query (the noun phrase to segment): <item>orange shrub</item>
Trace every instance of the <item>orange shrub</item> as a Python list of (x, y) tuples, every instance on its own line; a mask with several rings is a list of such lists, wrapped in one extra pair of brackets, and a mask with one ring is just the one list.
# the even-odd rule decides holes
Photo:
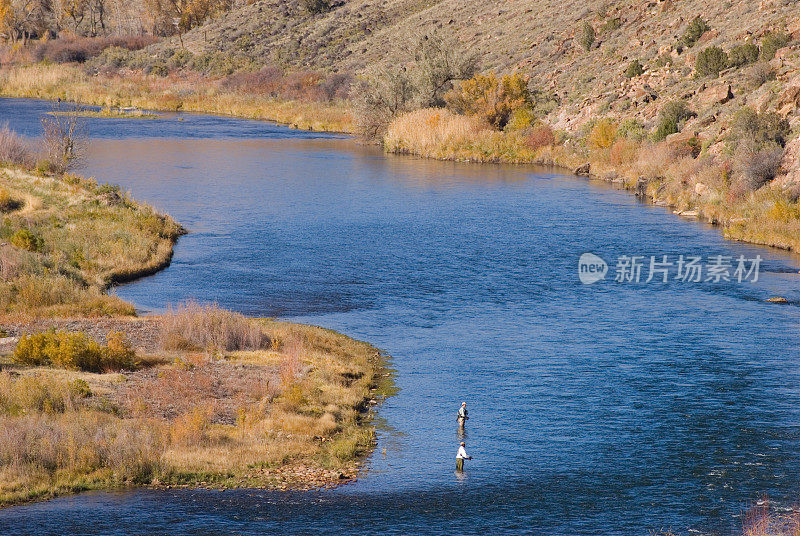
[(553, 130), (547, 125), (541, 125), (534, 128), (527, 137), (526, 144), (533, 150), (548, 146), (551, 146), (555, 144), (555, 138)]
[(611, 162), (615, 165), (620, 165), (635, 162), (638, 156), (638, 145), (636, 142), (626, 139), (619, 139), (612, 145), (609, 156)]

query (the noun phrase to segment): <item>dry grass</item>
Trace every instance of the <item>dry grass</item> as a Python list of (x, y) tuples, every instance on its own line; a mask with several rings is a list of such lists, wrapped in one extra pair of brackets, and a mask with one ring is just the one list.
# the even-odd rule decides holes
[(215, 305), (202, 305), (195, 302), (190, 302), (172, 310), (163, 317), (161, 333), (162, 346), (167, 350), (198, 350), (221, 351), (265, 349), (271, 347), (271, 340), (258, 325), (254, 324), (243, 315), (222, 309)]
[(390, 123), (383, 147), (389, 152), (400, 154), (411, 154), (436, 159), (481, 162), (512, 163), (536, 163), (569, 165), (573, 163), (568, 154), (559, 147), (550, 145), (533, 148), (528, 144), (528, 137), (524, 131), (503, 132), (494, 130), (474, 118), (455, 114), (445, 109), (434, 108), (418, 110), (401, 115)]
[(743, 532), (744, 536), (800, 536), (800, 513), (795, 512), (782, 514), (777, 513), (771, 510), (768, 502), (764, 501), (761, 505), (754, 508), (746, 515)]
[(77, 66), (65, 64), (47, 65), (39, 63), (23, 66), (10, 66), (0, 70), (0, 95), (63, 100), (107, 107), (132, 107), (153, 110), (202, 112), (273, 121), (308, 130), (344, 132), (352, 131), (352, 118), (347, 105), (341, 102), (293, 101), (276, 99), (269, 96), (244, 93), (235, 89), (224, 89), (218, 80), (204, 78), (197, 74), (189, 74), (183, 77), (160, 77), (136, 73), (121, 75), (106, 75), (88, 76)]
[(154, 272), (169, 262), (174, 242), (182, 230), (175, 222), (146, 205), (136, 203), (113, 190), (71, 175), (59, 177), (38, 175), (15, 168), (0, 168), (0, 187), (13, 198), (22, 201), (21, 208), (7, 213), (3, 217), (0, 233), (6, 240), (24, 230), (28, 240), (0, 246), (0, 259), (2, 266), (0, 285), (0, 312), (24, 315), (96, 315), (133, 314), (133, 308), (128, 304), (103, 292), (109, 284)]
[[(353, 477), (358, 459), (372, 447), (374, 434), (366, 408), (382, 378), (381, 355), (371, 346), (321, 328), (272, 321), (246, 320), (256, 330), (281, 343), (281, 349), (227, 352), (216, 357), (188, 352), (170, 352), (150, 368), (118, 374), (93, 374), (45, 368), (14, 368), (0, 375), (0, 505), (83, 490), (135, 484), (159, 484), (278, 487), (313, 487), (338, 483), (340, 473)], [(219, 316), (219, 310), (205, 310), (213, 318)]]

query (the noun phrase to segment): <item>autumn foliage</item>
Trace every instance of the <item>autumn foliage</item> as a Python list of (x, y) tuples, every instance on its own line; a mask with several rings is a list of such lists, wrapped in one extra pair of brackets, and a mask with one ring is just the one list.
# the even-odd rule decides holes
[(449, 108), (458, 113), (477, 117), (485, 121), (495, 129), (502, 130), (508, 122), (514, 111), (529, 105), (531, 100), (531, 96), (528, 87), (528, 77), (516, 73), (499, 77), (492, 72), (485, 75), (479, 74), (470, 79), (461, 82), (444, 96)]

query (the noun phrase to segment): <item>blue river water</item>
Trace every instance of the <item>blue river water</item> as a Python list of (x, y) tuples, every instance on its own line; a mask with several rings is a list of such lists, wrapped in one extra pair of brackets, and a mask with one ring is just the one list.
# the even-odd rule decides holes
[[(179, 240), (172, 265), (158, 274), (114, 289), (146, 314), (189, 299), (216, 303), (248, 314), (280, 317), (325, 326), (369, 342), (391, 355), (400, 392), (380, 406), (379, 444), (356, 484), (325, 492), (202, 491), (140, 490), (85, 494), (0, 510), (0, 534), (222, 535), (227, 534), (454, 534), (619, 535), (660, 533), (737, 534), (748, 509), (765, 497), (779, 510), (789, 510), (800, 498), (800, 353), (796, 338), (800, 321), (800, 261), (786, 252), (723, 240), (718, 230), (646, 204), (608, 185), (536, 167), (475, 165), (386, 156), (342, 136), (292, 130), (270, 123), (188, 114), (170, 114), (158, 119), (87, 120), (92, 142), (81, 173), (121, 186), (179, 220), (191, 233)], [(733, 275), (739, 256), (762, 259), (758, 281), (682, 281), (647, 279), (650, 256), (671, 261), (698, 255), (705, 263), (719, 255), (731, 258)], [(52, 105), (41, 101), (0, 99), (0, 121), (28, 136), (38, 135), (40, 118)], [(458, 440), (454, 412), (467, 400), (471, 414), (465, 440), (473, 459), (462, 476), (453, 473)], [(578, 279), (578, 258), (589, 251), (609, 262), (607, 278), (587, 286)], [(614, 282), (617, 259), (624, 255), (644, 257), (641, 281)], [(786, 296), (788, 306), (766, 303), (771, 296)]]

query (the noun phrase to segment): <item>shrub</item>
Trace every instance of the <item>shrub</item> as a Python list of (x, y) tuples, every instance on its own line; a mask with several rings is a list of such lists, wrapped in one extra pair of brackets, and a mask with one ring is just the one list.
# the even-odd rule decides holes
[(551, 127), (547, 125), (541, 125), (532, 129), (532, 130), (528, 136), (526, 142), (530, 148), (535, 150), (543, 147), (555, 145), (555, 136)]
[(507, 131), (513, 131), (526, 130), (532, 126), (536, 119), (533, 111), (530, 107), (525, 106), (515, 110), (512, 114), (504, 129)]
[(424, 36), (418, 43), (415, 56), (416, 66), (419, 73), (419, 94), (421, 107), (441, 107), (445, 105), (444, 95), (452, 88), (454, 81), (469, 79), (474, 75), (478, 58), (473, 54), (465, 53), (457, 41), (446, 41), (436, 34)]
[(773, 179), (779, 171), (784, 151), (781, 147), (766, 148), (755, 152), (747, 150), (740, 151), (737, 155), (736, 167), (744, 182), (745, 186), (751, 190), (756, 190)]
[(764, 149), (767, 145), (776, 145), (783, 148), (791, 131), (789, 122), (777, 113), (773, 112), (766, 112), (759, 114), (749, 107), (743, 106), (734, 116), (731, 126), (731, 131), (728, 135), (734, 149), (739, 143), (751, 143), (756, 150)]
[(591, 147), (601, 149), (607, 149), (612, 146), (617, 136), (618, 129), (616, 123), (609, 119), (602, 119), (591, 129), (589, 136), (589, 142)]
[(166, 349), (184, 350), (195, 349), (220, 350), (226, 351), (235, 350), (252, 350), (265, 349), (271, 347), (271, 340), (258, 324), (240, 314), (222, 309), (215, 305), (203, 305), (193, 302), (188, 302), (163, 316), (161, 326), (161, 344)]
[(596, 38), (596, 33), (592, 25), (588, 22), (584, 22), (579, 36), (578, 37), (578, 41), (580, 45), (584, 50), (589, 51), (594, 43)]
[(683, 35), (682, 42), (688, 47), (692, 47), (706, 31), (710, 29), (707, 23), (698, 15), (690, 23)]
[(622, 26), (622, 20), (619, 18), (613, 17), (615, 18), (610, 18), (602, 27), (600, 32), (604, 34), (612, 32), (618, 29)]
[(99, 372), (134, 368), (136, 355), (122, 333), (110, 333), (106, 348), (83, 332), (48, 331), (21, 336), (12, 358), (15, 363), (31, 366), (50, 365), (61, 368), (91, 372)]
[(737, 45), (732, 48), (728, 54), (728, 58), (730, 66), (739, 67), (756, 62), (759, 57), (759, 47), (753, 43), (745, 43), (747, 44)]
[(644, 73), (644, 69), (642, 65), (638, 59), (634, 59), (628, 66), (625, 71), (625, 76), (630, 79), (639, 76)]
[(654, 61), (654, 67), (659, 68), (669, 65), (673, 65), (674, 61), (671, 55), (667, 53), (663, 53), (657, 57)]
[(609, 160), (615, 165), (622, 165), (631, 163), (636, 161), (638, 156), (638, 144), (630, 139), (622, 138), (615, 141), (609, 153)]
[(485, 121), (495, 129), (502, 130), (508, 122), (514, 111), (521, 108), (531, 106), (531, 96), (527, 86), (529, 80), (520, 74), (516, 73), (499, 78), (492, 72), (486, 75), (479, 74), (468, 80), (463, 81), (455, 88), (444, 96), (449, 108), (458, 113), (477, 117)]
[(44, 245), (42, 237), (28, 229), (19, 229), (11, 236), (11, 244), (19, 248), (29, 251), (36, 252), (41, 251)]
[(319, 83), (319, 87), (327, 101), (344, 100), (350, 96), (350, 91), (354, 80), (352, 75), (348, 73), (337, 73), (329, 76)]
[(47, 342), (45, 346), (45, 352), (51, 364), (56, 367), (61, 368), (94, 372), (102, 372), (103, 350), (99, 343), (82, 332), (57, 332)]
[(68, 410), (77, 409), (81, 400), (91, 396), (91, 391), (85, 381), (77, 380), (71, 382), (36, 374), (13, 375), (3, 371), (0, 375), (0, 413), (8, 415), (18, 415), (33, 411), (49, 414), (63, 413)]
[(789, 41), (789, 35), (783, 32), (770, 32), (763, 37), (761, 43), (761, 59), (764, 61), (768, 61), (774, 58), (777, 50), (786, 46)]
[(103, 354), (103, 363), (105, 369), (116, 370), (131, 369), (135, 368), (136, 363), (135, 359), (136, 355), (124, 332), (110, 332), (107, 337), (107, 342)]
[(56, 63), (63, 63), (76, 62), (83, 63), (89, 59), (99, 55), (105, 50), (112, 47), (132, 51), (141, 49), (155, 42), (156, 38), (147, 36), (129, 36), (125, 37), (72, 37), (43, 41), (34, 49), (33, 56), (36, 61), (48, 61)]
[(356, 111), (356, 128), (359, 135), (366, 140), (375, 140), (382, 139), (390, 122), (397, 116), (411, 109), (413, 100), (416, 96), (418, 90), (406, 68), (402, 67), (398, 69), (386, 67), (373, 70), (366, 75), (361, 84), (355, 105)]
[(768, 62), (759, 62), (752, 66), (747, 73), (747, 77), (750, 84), (756, 88), (771, 80), (775, 80), (777, 75), (774, 69), (770, 66)]
[(728, 55), (719, 47), (712, 46), (705, 49), (698, 54), (695, 65), (696, 73), (700, 76), (718, 76), (720, 71), (724, 70), (729, 65)]
[(42, 119), (43, 134), (42, 139), (46, 158), (58, 172), (64, 172), (79, 164), (86, 148), (88, 138), (85, 131), (84, 124), (79, 115), (79, 110), (73, 107), (62, 110), (60, 105), (56, 105), (52, 113)]
[(46, 351), (46, 347), (49, 340), (46, 333), (38, 333), (40, 334), (25, 335), (20, 338), (14, 351), (12, 358), (15, 363), (28, 366), (36, 366), (49, 364), (50, 359)]
[(312, 14), (317, 14), (324, 13), (330, 10), (332, 6), (329, 0), (301, 0), (301, 4), (305, 10)]
[(660, 112), (658, 117), (657, 128), (654, 137), (655, 141), (661, 141), (669, 135), (679, 132), (682, 128), (682, 123), (694, 115), (688, 109), (684, 100), (675, 100), (667, 103)]
[(6, 164), (17, 165), (28, 168), (33, 167), (34, 159), (26, 143), (13, 131), (11, 131), (7, 124), (0, 127), (0, 163)]
[(619, 126), (617, 136), (627, 138), (636, 141), (642, 141), (646, 136), (646, 130), (644, 124), (639, 120), (635, 118), (625, 118)]
[(112, 70), (116, 70), (126, 66), (130, 67), (133, 60), (133, 55), (131, 51), (122, 47), (112, 46), (103, 50), (90, 64), (94, 69), (107, 71)]
[(10, 212), (18, 209), (22, 207), (23, 202), (11, 196), (11, 194), (6, 190), (0, 187), (0, 212)]

